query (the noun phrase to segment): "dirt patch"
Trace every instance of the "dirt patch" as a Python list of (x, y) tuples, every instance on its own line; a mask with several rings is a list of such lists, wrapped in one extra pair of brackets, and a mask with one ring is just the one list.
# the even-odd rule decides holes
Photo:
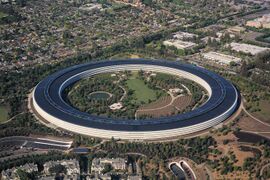
[(255, 42), (257, 44), (262, 46), (266, 46), (266, 47), (270, 45), (270, 43), (257, 40), (255, 39), (257, 38), (264, 35), (264, 33), (250, 31), (250, 32), (243, 34), (242, 39), (246, 40), (247, 41)]
[[(242, 151), (238, 142), (237, 141), (237, 137), (231, 132), (224, 136), (223, 135), (217, 136), (219, 135), (214, 135), (215, 140), (217, 141), (217, 145), (216, 149), (217, 149), (222, 153), (219, 155), (215, 155), (211, 154), (208, 158), (212, 160), (217, 159), (217, 160), (225, 156), (226, 156), (230, 157), (230, 151), (234, 154), (237, 161), (234, 164), (234, 166), (238, 166), (242, 167), (244, 160), (249, 157), (253, 157), (256, 155), (251, 151)], [(212, 173), (213, 179), (249, 179), (249, 173), (246, 171), (235, 171), (231, 173), (224, 175), (221, 174), (220, 171), (213, 170)], [(228, 140), (229, 141), (227, 144), (223, 144), (224, 140)], [(244, 146), (248, 146), (250, 145), (246, 145)]]
[(176, 109), (172, 106), (171, 105), (164, 107), (164, 108), (152, 110), (142, 111), (138, 111), (137, 115), (139, 116), (143, 116), (143, 115), (152, 117), (156, 117), (169, 116), (176, 112)]
[(169, 116), (178, 113), (176, 112), (181, 111), (183, 110), (189, 106), (192, 100), (192, 97), (190, 96), (180, 96), (175, 99), (172, 102), (172, 98), (170, 96), (166, 96), (161, 98), (156, 101), (146, 105), (138, 109), (137, 114), (138, 117), (143, 116), (148, 116), (156, 118), (159, 117), (165, 116)]
[[(238, 166), (242, 166), (244, 161), (247, 157), (254, 157), (254, 153), (247, 151), (241, 151), (240, 147), (239, 146), (237, 140), (238, 139), (232, 132), (224, 136), (215, 136), (214, 138), (216, 139), (217, 143), (217, 148), (222, 154), (215, 157), (214, 159), (220, 158), (221, 157), (225, 155), (229, 156), (229, 152), (233, 152), (235, 154), (237, 161), (234, 165)], [(224, 140), (228, 140), (229, 143), (225, 144), (224, 143), (223, 144)], [(214, 157), (209, 157), (212, 158)]]
[(175, 108), (179, 110), (184, 110), (189, 104), (190, 106), (191, 100), (192, 102), (192, 97), (190, 96), (181, 96), (177, 98), (176, 98), (172, 104), (174, 104), (172, 105), (176, 107)]
[(269, 101), (265, 100), (264, 100), (260, 101), (259, 109), (260, 107), (261, 111), (253, 113), (251, 114), (253, 115), (259, 119), (267, 123), (270, 123), (270, 110), (269, 112), (270, 106), (270, 101), (268, 100)]
[(170, 103), (172, 99), (170, 96), (165, 96), (158, 99), (158, 100), (146, 105), (145, 105), (138, 109), (139, 111), (141, 110), (145, 111), (143, 110), (148, 110), (153, 109), (160, 108), (170, 104)]
[(215, 171), (212, 173), (213, 179), (217, 180), (232, 179), (244, 179), (242, 180), (250, 179), (249, 177), (249, 173), (246, 171), (239, 171), (231, 173), (229, 173), (225, 175), (221, 175), (219, 172)]
[(239, 120), (238, 125), (242, 130), (249, 131), (260, 132), (264, 132), (269, 131), (270, 133), (270, 127), (266, 126), (263, 124), (249, 117), (243, 117)]

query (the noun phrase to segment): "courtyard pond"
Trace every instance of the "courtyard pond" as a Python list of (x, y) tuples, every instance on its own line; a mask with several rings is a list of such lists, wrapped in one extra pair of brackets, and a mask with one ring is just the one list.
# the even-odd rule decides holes
[(112, 94), (105, 91), (98, 91), (90, 93), (88, 97), (89, 99), (98, 100), (105, 100), (109, 99), (112, 95)]

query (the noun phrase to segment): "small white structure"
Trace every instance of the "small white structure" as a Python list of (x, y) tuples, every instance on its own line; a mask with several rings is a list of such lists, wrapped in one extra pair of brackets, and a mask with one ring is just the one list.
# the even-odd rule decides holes
[(113, 110), (118, 110), (122, 108), (123, 106), (121, 102), (117, 102), (119, 103), (115, 103), (109, 106), (110, 109)]
[(200, 40), (205, 43), (208, 43), (209, 40), (213, 41), (220, 42), (220, 38), (213, 37), (209, 36), (205, 37)]
[(208, 60), (212, 61), (216, 63), (224, 65), (228, 65), (232, 62), (234, 62), (238, 64), (241, 62), (241, 58), (239, 58), (232, 56), (216, 52), (211, 51), (211, 52), (204, 53), (202, 54), (203, 58), (207, 59)]
[(225, 35), (227, 33), (228, 33), (229, 37), (231, 38), (235, 38), (236, 37), (235, 34), (232, 34), (227, 32), (217, 32), (216, 35), (219, 39)]
[(163, 41), (163, 44), (166, 46), (173, 46), (177, 48), (178, 49), (190, 49), (198, 45), (196, 43), (184, 41), (176, 39), (171, 39), (169, 40)]
[(236, 51), (237, 52), (241, 52), (246, 54), (257, 55), (259, 53), (265, 52), (266, 51), (270, 49), (268, 48), (262, 47), (254, 45), (247, 44), (241, 43), (237, 43), (233, 42), (226, 46), (230, 46), (232, 50)]
[(169, 92), (175, 94), (182, 93), (183, 91), (183, 89), (177, 88), (173, 88), (169, 89)]

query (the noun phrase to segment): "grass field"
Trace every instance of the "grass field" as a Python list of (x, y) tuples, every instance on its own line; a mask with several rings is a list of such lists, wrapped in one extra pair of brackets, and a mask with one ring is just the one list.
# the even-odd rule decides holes
[(6, 107), (4, 106), (0, 106), (0, 123), (5, 122), (8, 118), (8, 112)]
[(266, 41), (270, 43), (270, 35), (269, 37), (265, 38)]
[(128, 88), (134, 91), (134, 96), (136, 103), (144, 102), (147, 103), (150, 101), (148, 100), (156, 100), (156, 95), (155, 91), (151, 89), (145, 84), (143, 80), (140, 79), (136, 76), (138, 76), (137, 72), (134, 72), (130, 78), (126, 81)]
[(8, 16), (9, 15), (5, 13), (0, 11), (0, 19), (1, 19)]
[(259, 119), (264, 121), (270, 123), (270, 110), (269, 112), (270, 106), (270, 101), (264, 100), (262, 101), (260, 101), (260, 105), (259, 106), (261, 110), (260, 112), (256, 112), (254, 113), (255, 117), (259, 118)]

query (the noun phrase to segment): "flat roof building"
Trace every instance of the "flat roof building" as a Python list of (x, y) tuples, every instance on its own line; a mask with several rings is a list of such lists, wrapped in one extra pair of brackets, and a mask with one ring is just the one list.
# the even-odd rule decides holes
[(234, 26), (229, 28), (228, 27), (227, 32), (232, 33), (239, 34), (245, 31), (246, 29), (246, 28), (239, 26)]
[(269, 28), (270, 30), (270, 14), (265, 14), (267, 15), (264, 15), (260, 18), (259, 18), (252, 20), (246, 22), (246, 26), (254, 27), (259, 28)]
[(174, 39), (179, 39), (180, 40), (187, 39), (191, 39), (195, 37), (198, 37), (198, 35), (186, 32), (179, 31), (179, 32), (174, 33), (173, 36)]
[(92, 172), (98, 172), (100, 174), (105, 167), (106, 164), (110, 164), (113, 168), (113, 169), (118, 170), (125, 170), (126, 168), (126, 163), (125, 159), (119, 158), (114, 158), (116, 159), (110, 158), (112, 159), (108, 158), (95, 158), (92, 160), (91, 171)]
[(237, 43), (233, 42), (228, 45), (232, 48), (231, 49), (237, 52), (241, 52), (246, 54), (257, 55), (259, 53), (265, 52), (266, 51), (270, 49), (268, 48), (262, 47), (254, 45), (247, 44), (241, 43)]
[(190, 49), (196, 46), (197, 46), (197, 44), (192, 42), (188, 42), (176, 39), (172, 39), (164, 41), (163, 40), (163, 44), (166, 46), (173, 46), (177, 48), (178, 49)]
[(216, 52), (211, 51), (211, 52), (204, 53), (202, 54), (203, 58), (207, 59), (208, 60), (212, 61), (219, 64), (228, 65), (232, 62), (238, 63), (237, 64), (241, 62), (241, 58), (239, 58), (232, 56)]

